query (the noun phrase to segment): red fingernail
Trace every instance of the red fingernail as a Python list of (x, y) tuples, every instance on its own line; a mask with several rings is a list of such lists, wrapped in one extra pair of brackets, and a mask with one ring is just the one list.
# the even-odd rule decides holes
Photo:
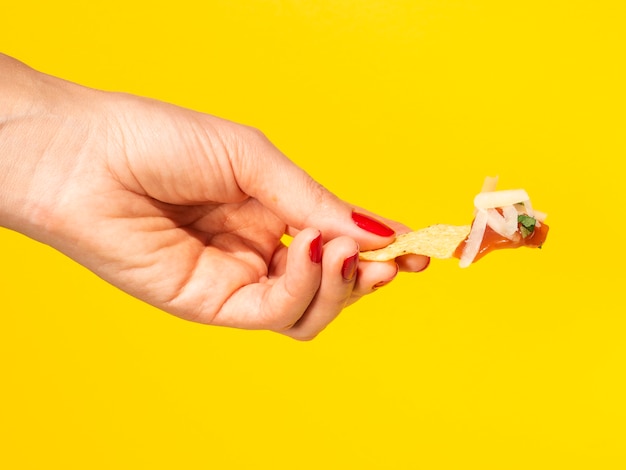
[(392, 280), (387, 280), (385, 281), (381, 281), (377, 283), (373, 286), (372, 290), (376, 290), (390, 283), (391, 281)]
[(310, 244), (309, 252), (310, 258), (313, 263), (319, 264), (322, 259), (322, 237), (321, 232)]
[(362, 229), (374, 234), (384, 237), (389, 237), (394, 235), (395, 231), (386, 225), (366, 215), (356, 212), (352, 212), (352, 218), (356, 225)]
[(400, 266), (396, 265), (396, 271), (392, 277), (386, 280), (376, 283), (372, 288), (372, 290), (375, 290), (388, 284), (395, 279), (395, 278), (399, 272), (399, 267)]
[(358, 265), (358, 257), (359, 253), (358, 252), (346, 259), (345, 258), (342, 268), (342, 276), (344, 280), (349, 282), (353, 280), (356, 274)]

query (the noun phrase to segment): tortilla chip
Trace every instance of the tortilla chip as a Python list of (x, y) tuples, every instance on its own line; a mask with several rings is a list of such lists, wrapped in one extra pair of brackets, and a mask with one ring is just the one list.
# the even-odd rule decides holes
[(456, 226), (440, 224), (431, 226), (412, 232), (399, 235), (394, 242), (384, 248), (360, 253), (360, 259), (368, 261), (385, 261), (395, 259), (396, 257), (408, 254), (418, 254), (440, 259), (447, 259), (452, 257), (456, 249), (466, 238), (470, 232), (471, 226)]

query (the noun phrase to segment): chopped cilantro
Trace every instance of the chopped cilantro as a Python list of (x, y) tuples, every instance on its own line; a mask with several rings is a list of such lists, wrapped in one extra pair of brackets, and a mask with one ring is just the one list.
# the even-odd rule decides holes
[(519, 214), (518, 217), (518, 222), (521, 233), (524, 239), (534, 232), (535, 227), (536, 223), (536, 219), (526, 214)]

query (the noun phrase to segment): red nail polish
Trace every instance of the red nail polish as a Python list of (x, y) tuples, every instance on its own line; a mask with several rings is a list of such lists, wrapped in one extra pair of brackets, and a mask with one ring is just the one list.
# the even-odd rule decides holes
[(365, 230), (371, 233), (384, 237), (389, 237), (394, 235), (395, 231), (386, 225), (366, 215), (356, 212), (352, 212), (352, 218), (356, 225)]
[(376, 283), (372, 288), (372, 290), (375, 290), (388, 284), (395, 279), (395, 278), (399, 272), (399, 267), (400, 266), (396, 265), (396, 271), (392, 277), (386, 280)]
[(359, 253), (358, 252), (350, 257), (345, 259), (342, 268), (342, 276), (344, 280), (349, 282), (353, 280), (356, 274), (358, 265), (358, 257)]
[(309, 252), (310, 258), (313, 263), (319, 264), (322, 259), (322, 237), (321, 232), (310, 244)]
[(375, 284), (372, 288), (372, 290), (377, 290), (377, 289), (386, 285), (390, 283), (391, 281), (392, 280), (387, 280), (385, 281), (381, 281)]

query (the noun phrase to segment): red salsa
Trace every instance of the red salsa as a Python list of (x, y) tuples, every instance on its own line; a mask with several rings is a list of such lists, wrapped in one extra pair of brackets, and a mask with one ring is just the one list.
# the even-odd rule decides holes
[[(492, 228), (487, 225), (479, 251), (473, 261), (476, 261), (493, 250), (511, 248), (517, 248), (525, 246), (532, 248), (540, 248), (546, 240), (549, 228), (545, 223), (537, 224), (534, 228), (534, 230), (525, 236), (522, 236), (519, 224), (514, 240), (509, 239), (495, 232)], [(467, 239), (457, 247), (453, 256), (460, 259), (467, 241)]]

